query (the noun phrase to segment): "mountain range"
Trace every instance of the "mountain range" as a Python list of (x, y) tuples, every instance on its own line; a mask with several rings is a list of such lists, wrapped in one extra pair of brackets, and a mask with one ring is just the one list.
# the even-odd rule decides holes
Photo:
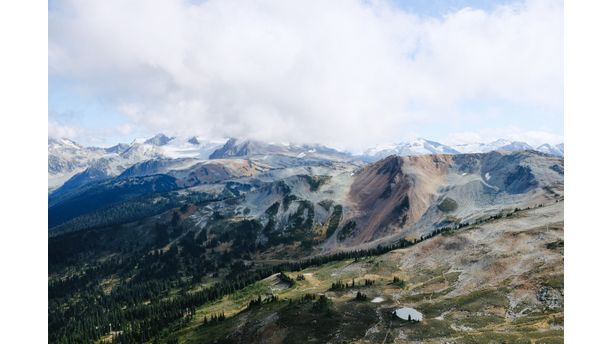
[[(542, 153), (522, 143), (498, 140), (493, 143), (449, 146), (422, 139), (375, 147), (358, 156), (324, 146), (269, 143), (239, 138), (215, 143), (198, 137), (174, 138), (162, 134), (107, 148), (85, 147), (67, 139), (49, 140), (49, 171), (48, 220), (49, 242), (49, 341), (53, 343), (107, 342), (128, 343), (229, 343), (376, 342), (413, 340), (419, 342), (484, 342), (561, 342), (563, 319), (563, 225), (564, 171), (563, 144), (541, 146)], [(396, 309), (402, 304), (422, 311), (419, 323), (397, 319)]]
[(48, 143), (48, 158), (49, 190), (53, 190), (61, 186), (72, 178), (79, 174), (89, 175), (94, 179), (117, 176), (128, 168), (137, 163), (153, 159), (173, 159), (184, 158), (198, 160), (207, 159), (212, 152), (222, 144), (218, 142), (211, 142), (194, 137), (181, 139), (177, 138), (171, 138), (163, 134), (159, 134), (151, 138), (136, 140), (129, 144), (120, 143), (109, 148), (91, 147), (86, 147), (68, 139), (57, 139), (49, 138)]
[[(490, 202), (496, 209), (509, 202), (521, 203), (517, 197), (533, 187), (558, 183), (551, 175), (563, 181), (563, 163), (556, 156), (563, 153), (563, 144), (539, 146), (545, 153), (534, 150), (525, 143), (500, 140), (491, 143), (449, 146), (423, 139), (372, 148), (359, 156), (320, 145), (303, 145), (268, 143), (251, 140), (228, 139), (225, 143), (207, 141), (197, 137), (175, 138), (159, 134), (148, 139), (135, 140), (130, 144), (119, 144), (109, 148), (85, 147), (67, 139), (49, 140), (49, 227), (63, 231), (81, 226), (80, 221), (89, 224), (92, 216), (117, 206), (155, 195), (181, 190), (207, 197), (222, 197), (223, 192), (244, 196), (239, 208), (229, 207), (231, 212), (249, 210), (251, 215), (264, 212), (259, 205), (268, 203), (259, 198), (257, 190), (266, 190), (266, 196), (295, 197), (311, 204), (330, 202), (344, 208), (343, 217), (350, 213), (355, 225), (363, 231), (353, 241), (358, 244), (386, 237), (377, 232), (368, 234), (370, 230), (394, 232), (390, 228), (400, 223), (371, 222), (381, 217), (387, 221), (403, 211), (394, 208), (407, 201), (409, 211), (399, 227), (411, 226), (413, 231), (429, 229), (440, 219), (434, 203), (443, 201), (442, 194), (461, 204), (461, 219), (468, 219), (485, 212)], [(312, 220), (321, 223), (327, 221), (321, 212), (310, 209)], [(311, 198), (325, 183), (332, 187), (326, 194)], [(296, 210), (284, 199), (287, 217)], [(304, 193), (301, 186), (294, 190), (301, 182), (311, 186), (311, 192)], [(227, 184), (240, 185), (237, 192)], [(470, 182), (459, 188), (458, 181)], [(450, 191), (441, 194), (440, 188)], [(273, 188), (274, 183), (284, 185)], [(530, 202), (536, 197), (530, 194)], [(254, 196), (254, 204), (248, 200)]]
[(524, 142), (501, 139), (488, 143), (467, 143), (448, 145), (421, 138), (393, 144), (379, 145), (365, 150), (361, 157), (366, 161), (375, 161), (390, 155), (409, 156), (429, 154), (456, 154), (479, 153), (484, 153), (492, 151), (510, 151), (533, 150), (557, 156), (564, 156), (564, 144), (545, 144), (535, 147)]
[(254, 140), (230, 138), (226, 142), (210, 141), (193, 136), (184, 138), (172, 137), (162, 134), (158, 134), (148, 139), (136, 139), (130, 144), (120, 143), (109, 148), (85, 147), (67, 138), (55, 139), (50, 138), (48, 142), (48, 183), (49, 191), (55, 190), (74, 177), (68, 185), (81, 184), (86, 181), (97, 180), (117, 176), (133, 165), (152, 159), (184, 159), (180, 161), (169, 162), (176, 168), (200, 160), (257, 156), (281, 156), (288, 159), (359, 160), (366, 162), (373, 162), (392, 155), (409, 156), (432, 154), (451, 154), (484, 153), (492, 151), (509, 151), (534, 150), (556, 156), (564, 156), (564, 144), (544, 144), (534, 148), (527, 143), (500, 139), (490, 143), (476, 143), (448, 145), (420, 138), (399, 143), (380, 145), (366, 149), (362, 154), (352, 154), (317, 144), (303, 145), (268, 143)]

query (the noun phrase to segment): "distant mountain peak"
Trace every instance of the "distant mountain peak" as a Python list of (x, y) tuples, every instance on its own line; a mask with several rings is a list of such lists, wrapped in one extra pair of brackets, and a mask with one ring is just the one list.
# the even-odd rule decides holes
[(119, 144), (106, 148), (105, 151), (109, 153), (113, 153), (120, 154), (126, 150), (130, 148), (130, 145), (122, 143), (119, 143)]
[(146, 140), (144, 143), (158, 146), (162, 146), (165, 145), (174, 139), (173, 137), (169, 137), (162, 133), (159, 133), (153, 137)]
[(559, 156), (563, 156), (564, 154), (564, 144), (562, 143), (560, 144), (555, 145), (547, 144), (543, 144), (537, 147), (536, 150), (547, 154)]
[(190, 138), (187, 142), (192, 144), (195, 145), (199, 145), (200, 143), (197, 137), (195, 136), (194, 136)]
[(326, 159), (351, 159), (353, 158), (349, 153), (341, 152), (335, 149), (319, 144), (301, 144), (281, 143), (265, 142), (252, 139), (247, 139), (229, 138), (225, 144), (217, 149), (210, 155), (209, 159), (216, 159), (240, 157), (277, 155), (292, 158), (303, 158)]
[(501, 138), (490, 143), (491, 145), (502, 146), (507, 145), (512, 143), (511, 141)]
[[(506, 143), (498, 148), (501, 150), (517, 151), (520, 150), (533, 150), (533, 147), (525, 142), (517, 141), (515, 141), (509, 142), (505, 140), (502, 142)], [(496, 142), (500, 141), (499, 139), (498, 141), (494, 141)]]
[(252, 155), (259, 154), (263, 154), (268, 151), (272, 145), (257, 141), (249, 140), (241, 140), (231, 137), (233, 138), (229, 138), (223, 146), (217, 149), (210, 155), (210, 159), (216, 159), (232, 157), (239, 157)]
[(48, 138), (48, 145), (51, 146), (65, 147), (66, 148), (79, 149), (83, 148), (83, 147), (74, 141), (70, 139), (66, 138)]
[(520, 141), (514, 141), (502, 138), (496, 140), (488, 143), (476, 142), (448, 145), (418, 137), (401, 142), (389, 144), (383, 144), (372, 147), (365, 150), (361, 157), (365, 161), (372, 162), (386, 157), (390, 155), (409, 156), (415, 155), (438, 154), (456, 154), (479, 153), (485, 153), (493, 151), (515, 151), (536, 150), (550, 155), (563, 156), (563, 143), (555, 145), (545, 144), (535, 148), (527, 143)]
[(391, 155), (406, 156), (414, 155), (437, 154), (459, 154), (460, 152), (449, 146), (433, 141), (422, 138), (415, 138), (413, 139), (409, 139), (405, 141), (397, 143), (380, 145), (366, 150), (363, 156), (368, 160), (378, 160)]

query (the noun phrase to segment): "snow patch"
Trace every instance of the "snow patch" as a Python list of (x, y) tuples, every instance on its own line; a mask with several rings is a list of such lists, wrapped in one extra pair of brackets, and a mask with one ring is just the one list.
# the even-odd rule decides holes
[(380, 303), (384, 301), (384, 298), (380, 297), (376, 297), (370, 302), (375, 303)]
[(422, 321), (423, 317), (422, 313), (418, 312), (416, 309), (408, 307), (404, 307), (396, 310), (394, 312), (396, 316), (404, 320), (409, 320), (407, 319), (418, 321)]

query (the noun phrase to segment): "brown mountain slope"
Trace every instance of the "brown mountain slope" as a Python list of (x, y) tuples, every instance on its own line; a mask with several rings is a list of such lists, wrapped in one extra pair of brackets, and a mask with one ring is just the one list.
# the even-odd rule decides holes
[(372, 165), (357, 174), (349, 192), (349, 199), (354, 205), (357, 215), (354, 219), (359, 232), (354, 241), (362, 242), (369, 241), (391, 232), (398, 228), (414, 224), (427, 210), (435, 199), (436, 191), (443, 183), (453, 158), (449, 155), (410, 157), (391, 156)]
[(336, 239), (343, 246), (352, 246), (384, 240), (396, 239), (400, 236), (417, 237), (437, 228), (475, 221), (519, 208), (531, 207), (563, 198), (563, 159), (530, 151), (518, 152), (494, 152), (483, 154), (449, 155), (435, 155), (404, 157), (392, 156), (367, 166), (355, 173), (345, 200), (346, 212)]

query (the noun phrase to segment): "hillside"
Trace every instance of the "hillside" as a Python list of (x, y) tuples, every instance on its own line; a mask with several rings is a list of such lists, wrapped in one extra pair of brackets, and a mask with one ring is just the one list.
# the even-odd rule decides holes
[[(185, 328), (172, 334), (182, 343), (209, 343), (218, 342), (259, 343), (340, 342), (378, 343), (382, 342), (469, 343), (512, 342), (563, 343), (563, 201), (540, 208), (520, 212), (508, 217), (487, 222), (438, 236), (411, 247), (396, 250), (377, 256), (343, 260), (288, 273), (294, 284), (283, 283), (276, 274), (222, 300), (199, 307)], [(405, 306), (413, 307), (423, 313), (422, 322), (412, 323), (393, 316), (392, 311)], [(229, 317), (219, 323), (203, 324), (204, 318), (209, 319), (216, 311)], [(279, 299), (261, 305), (248, 303), (271, 295)], [(324, 294), (328, 303), (321, 309), (317, 308), (319, 296)], [(344, 282), (348, 286), (334, 290), (333, 283)], [(357, 292), (366, 294), (365, 300), (355, 300)], [(303, 299), (310, 294), (317, 295), (313, 301)], [(364, 286), (366, 280), (374, 281), (372, 285)]]
[[(563, 158), (532, 151), (507, 151), (471, 154), (444, 154), (386, 158), (370, 164), (340, 156), (318, 153), (309, 156), (284, 152), (276, 154), (249, 154), (202, 161), (191, 158), (158, 158), (136, 163), (117, 174), (58, 189), (49, 196), (49, 338), (52, 343), (110, 340), (120, 343), (147, 342), (238, 342), (243, 338), (278, 338), (280, 343), (311, 335), (314, 342), (347, 341), (379, 342), (385, 337), (401, 342), (411, 337), (438, 342), (441, 338), (469, 342), (469, 338), (538, 339), (540, 335), (555, 341), (562, 336), (562, 272), (564, 173)], [(415, 307), (426, 319), (417, 324), (397, 322), (390, 313), (395, 306)], [(167, 138), (158, 137), (154, 144), (168, 144)], [(327, 324), (312, 332), (313, 323)], [(479, 299), (482, 295), (493, 307), (489, 308)], [(386, 301), (372, 303), (373, 296)], [(305, 316), (303, 324), (294, 316)]]

